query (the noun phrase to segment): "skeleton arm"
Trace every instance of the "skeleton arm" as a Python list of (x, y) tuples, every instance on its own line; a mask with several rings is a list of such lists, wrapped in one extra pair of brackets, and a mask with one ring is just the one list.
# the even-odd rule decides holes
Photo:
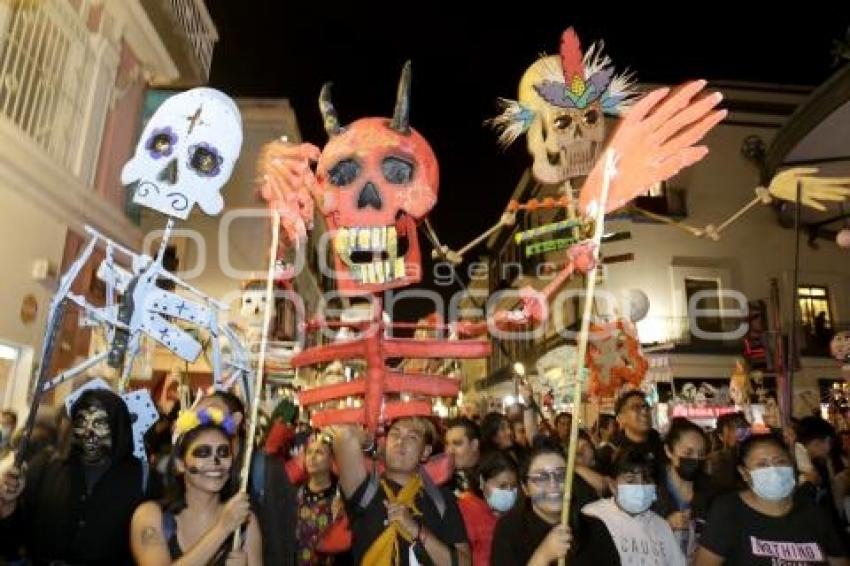
[(843, 202), (850, 194), (850, 178), (831, 178), (814, 176), (819, 170), (815, 168), (792, 168), (775, 175), (767, 188), (759, 187), (755, 189), (756, 196), (717, 226), (709, 224), (702, 230), (641, 209), (633, 208), (636, 212), (654, 220), (679, 228), (696, 237), (707, 236), (715, 241), (719, 240), (722, 232), (759, 204), (769, 204), (774, 199), (796, 202), (798, 184), (800, 188), (800, 204), (822, 211), (826, 210), (826, 206), (820, 201)]
[(572, 200), (566, 196), (556, 199), (549, 197), (541, 199), (532, 199), (525, 203), (519, 203), (513, 200), (508, 204), (507, 209), (501, 216), (498, 222), (457, 251), (451, 250), (448, 246), (442, 245), (435, 231), (427, 219), (425, 221), (428, 235), (434, 246), (432, 253), (432, 259), (442, 259), (454, 264), (461, 263), (465, 254), (503, 227), (509, 227), (515, 225), (517, 211), (522, 210), (532, 211), (557, 208), (569, 208), (572, 204)]
[(498, 222), (466, 244), (456, 252), (447, 247), (449, 246), (442, 245), (429, 221), (425, 220), (427, 229), (435, 247), (432, 251), (432, 259), (442, 259), (456, 265), (462, 263), (464, 255), (503, 227), (514, 225), (516, 220), (516, 212), (510, 210), (503, 213)]

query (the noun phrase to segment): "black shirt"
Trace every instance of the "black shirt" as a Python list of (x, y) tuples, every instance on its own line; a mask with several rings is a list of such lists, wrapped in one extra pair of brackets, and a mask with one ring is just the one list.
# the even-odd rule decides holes
[[(352, 536), (352, 553), (355, 564), (361, 564), (364, 556), (370, 547), (386, 528), (385, 522), (387, 518), (385, 502), (387, 498), (379, 481), (376, 486), (371, 484), (378, 481), (378, 477), (369, 475), (349, 499), (345, 499), (346, 510), (348, 514)], [(420, 519), (424, 527), (435, 537), (450, 548), (468, 542), (464, 524), (452, 490), (447, 486), (435, 487), (432, 483), (429, 489), (423, 487), (416, 496), (415, 504), (422, 514)], [(399, 547), (402, 566), (408, 566), (410, 545), (403, 538), (399, 537)], [(430, 558), (421, 546), (417, 544), (416, 553), (417, 559), (423, 564), (431, 564)], [(384, 478), (394, 495), (403, 487), (386, 478)], [(364, 501), (369, 493), (374, 493), (370, 500)], [(423, 473), (423, 483), (430, 481)], [(443, 508), (443, 513), (439, 510), (438, 505)], [(441, 501), (433, 501), (435, 497)]]
[(713, 553), (724, 558), (727, 565), (766, 565), (781, 564), (785, 566), (796, 566), (827, 563), (827, 557), (841, 557), (846, 555), (841, 543), (828, 518), (814, 503), (804, 497), (795, 497), (793, 509), (784, 517), (771, 517), (758, 512), (745, 503), (739, 493), (729, 493), (718, 498), (710, 510), (707, 523), (700, 539), (700, 544)]
[[(492, 566), (504, 566), (526, 564), (553, 526), (542, 519), (534, 512), (531, 503), (527, 498), (523, 498), (515, 507), (497, 522), (494, 533), (491, 560)], [(570, 509), (570, 526), (576, 540), (584, 540), (585, 531), (596, 533), (600, 525), (612, 547), (602, 549), (603, 554), (612, 548), (618, 564), (619, 558), (611, 538), (602, 522), (595, 518), (586, 516), (580, 513), (582, 507), (598, 499), (596, 492), (583, 478), (575, 474)], [(591, 524), (598, 522), (599, 526)]]
[(526, 497), (497, 522), (493, 537), (491, 556), (491, 566), (513, 566), (527, 564), (531, 557), (553, 527), (553, 525), (545, 521), (534, 512), (530, 501)]
[(65, 459), (45, 454), (31, 463), (26, 475), (26, 488), (13, 515), (0, 523), (0, 540), (20, 542), (34, 565), (48, 564), (53, 561), (75, 564), (112, 566), (132, 563), (129, 546), (131, 517), (136, 508), (144, 499), (142, 487), (142, 471), (140, 463), (133, 457), (111, 465), (92, 487), (91, 492), (87, 491), (85, 467), (75, 455)]
[(692, 519), (702, 520), (706, 519), (710, 506), (715, 494), (714, 489), (709, 478), (704, 474), (697, 476), (693, 483), (693, 497), (690, 503), (680, 502), (679, 497), (669, 479), (669, 471), (665, 471), (657, 485), (657, 497), (651, 509), (664, 519), (676, 512), (688, 509)]

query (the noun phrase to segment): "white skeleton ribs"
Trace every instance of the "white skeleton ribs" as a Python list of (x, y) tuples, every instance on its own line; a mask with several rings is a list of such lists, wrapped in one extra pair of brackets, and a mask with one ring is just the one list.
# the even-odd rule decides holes
[[(69, 291), (80, 270), (72, 269), (62, 279), (53, 308), (58, 308), (64, 297), (84, 311), (88, 320), (103, 326), (110, 343), (109, 352), (101, 352), (43, 384), (41, 390), (46, 391), (108, 359), (110, 366), (123, 369), (119, 388), (122, 392), (126, 387), (134, 359), (138, 354), (142, 337), (147, 336), (183, 360), (190, 363), (196, 361), (203, 349), (201, 344), (183, 325), (194, 327), (207, 335), (212, 355), (211, 363), (216, 388), (220, 389), (236, 383), (250, 383), (250, 365), (247, 355), (235, 335), (224, 325), (219, 324), (219, 313), (228, 309), (226, 305), (205, 294), (164, 269), (161, 253), (155, 258), (132, 252), (87, 226), (91, 241), (73, 265), (81, 267), (90, 259), (98, 245), (105, 247), (106, 257), (98, 268), (97, 277), (105, 283), (108, 291), (106, 305), (100, 308), (91, 304), (82, 297)], [(155, 285), (162, 278), (174, 283), (179, 292), (166, 291)], [(230, 359), (222, 363), (221, 354), (222, 336), (229, 344)], [(124, 264), (132, 266), (128, 271), (116, 263), (116, 255), (125, 260)]]

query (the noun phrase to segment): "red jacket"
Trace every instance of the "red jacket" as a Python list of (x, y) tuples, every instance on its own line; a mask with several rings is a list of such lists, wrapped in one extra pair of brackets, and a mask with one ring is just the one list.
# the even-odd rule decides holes
[(493, 535), (498, 517), (484, 500), (470, 492), (466, 492), (458, 497), (458, 505), (463, 518), (472, 552), (472, 560), (473, 566), (489, 566)]

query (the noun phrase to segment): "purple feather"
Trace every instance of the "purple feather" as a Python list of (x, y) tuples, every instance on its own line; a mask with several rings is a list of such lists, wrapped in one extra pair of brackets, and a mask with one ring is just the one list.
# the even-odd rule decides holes
[(549, 81), (544, 81), (541, 83), (535, 84), (534, 88), (541, 97), (547, 102), (552, 105), (564, 108), (575, 108), (576, 105), (564, 83)]

